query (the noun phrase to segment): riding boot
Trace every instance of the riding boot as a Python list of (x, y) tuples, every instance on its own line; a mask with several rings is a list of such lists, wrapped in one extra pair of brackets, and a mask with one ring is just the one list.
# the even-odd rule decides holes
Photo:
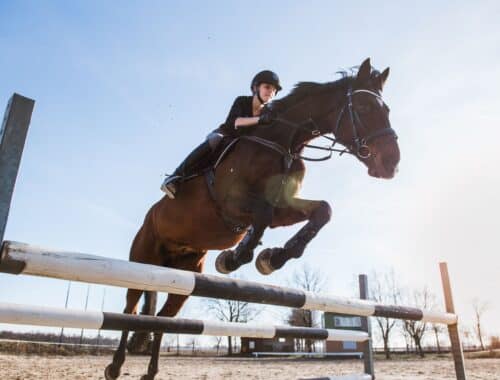
[(160, 189), (165, 192), (169, 198), (174, 199), (177, 191), (176, 185), (178, 184), (179, 180), (194, 174), (203, 167), (212, 152), (212, 149), (208, 141), (205, 141), (194, 149), (179, 166), (172, 175), (166, 177)]

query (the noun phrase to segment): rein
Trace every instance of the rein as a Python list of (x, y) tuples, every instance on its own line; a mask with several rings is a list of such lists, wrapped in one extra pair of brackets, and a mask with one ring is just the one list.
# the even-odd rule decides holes
[[(309, 132), (312, 137), (322, 137), (332, 142), (328, 147), (309, 144), (302, 144), (299, 150), (305, 147), (329, 152), (327, 156), (317, 158), (306, 157), (294, 152), (295, 157), (303, 160), (316, 162), (323, 161), (330, 159), (334, 152), (338, 152), (340, 156), (346, 153), (355, 155), (362, 159), (366, 159), (371, 156), (371, 152), (367, 144), (374, 139), (387, 135), (392, 135), (397, 138), (395, 131), (389, 126), (374, 132), (364, 137), (360, 138), (357, 124), (364, 128), (361, 119), (353, 107), (352, 96), (358, 93), (366, 93), (375, 97), (385, 104), (381, 96), (375, 92), (365, 89), (360, 89), (353, 91), (349, 88), (346, 95), (347, 99), (339, 114), (333, 134), (335, 136), (339, 130), (347, 106), (352, 128), (352, 144), (347, 144), (334, 137), (330, 137), (322, 134), (320, 129), (312, 117), (301, 123), (295, 123), (279, 117), (275, 120), (292, 127)], [(334, 110), (333, 107), (320, 117), (321, 120), (331, 114)], [(341, 149), (334, 148), (338, 142), (347, 148)], [(307, 124), (312, 124), (314, 129), (306, 128)]]

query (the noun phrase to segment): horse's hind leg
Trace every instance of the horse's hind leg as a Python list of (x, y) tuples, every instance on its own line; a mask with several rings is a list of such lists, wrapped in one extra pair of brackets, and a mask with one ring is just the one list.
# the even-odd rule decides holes
[[(127, 349), (129, 353), (139, 354), (140, 353), (147, 353), (149, 350), (149, 345), (151, 341), (151, 333), (147, 332), (140, 331), (138, 332), (134, 332), (131, 337), (127, 344)], [(156, 311), (157, 296), (157, 292), (153, 291), (144, 291), (144, 296), (145, 300), (140, 314), (145, 315), (154, 315)]]
[[(153, 380), (155, 376), (158, 372), (158, 365), (161, 343), (163, 335), (163, 332), (154, 332), (154, 337), (152, 347), (151, 359), (148, 365), (148, 370), (147, 374), (141, 377), (141, 380)], [(187, 300), (188, 296), (184, 295), (169, 294), (166, 302), (164, 306), (157, 315), (158, 316), (174, 317), (179, 311), (182, 307), (186, 300)]]
[[(132, 243), (129, 260), (137, 262), (145, 262), (155, 264), (158, 259), (158, 251), (156, 241), (153, 234), (151, 211), (146, 216), (143, 226), (139, 230)], [(106, 380), (116, 379), (119, 375), (121, 367), (125, 359), (125, 354), (129, 332), (123, 330), (119, 346), (113, 357), (112, 363), (106, 367), (105, 374)], [(127, 298), (124, 313), (136, 314), (138, 302), (144, 290), (129, 289), (127, 292)]]
[[(113, 380), (119, 377), (121, 367), (125, 360), (127, 339), (128, 337), (129, 331), (123, 331), (121, 337), (120, 342), (118, 348), (114, 353), (112, 363), (107, 366), (105, 370), (105, 380)], [(137, 309), (137, 305), (143, 291), (134, 289), (128, 289), (127, 292), (126, 302), (126, 306), (123, 313), (131, 314), (135, 314)]]
[(251, 205), (249, 206), (252, 210), (252, 220), (253, 218), (252, 228), (238, 245), (235, 250), (226, 250), (220, 253), (216, 259), (215, 267), (221, 273), (227, 274), (237, 269), (242, 265), (252, 261), (254, 249), (256, 248), (260, 241), (266, 228), (271, 224), (273, 217), (273, 208), (266, 200), (253, 200)]
[(275, 209), (275, 213), (271, 227), (291, 225), (306, 220), (309, 222), (304, 226), (285, 244), (283, 248), (269, 248), (262, 251), (257, 258), (255, 263), (258, 270), (263, 274), (269, 274), (283, 266), (286, 262), (292, 258), (297, 258), (302, 255), (307, 245), (316, 235), (323, 226), (328, 223), (331, 217), (331, 208), (327, 202), (323, 201), (312, 201), (295, 198), (290, 201), (291, 206), (283, 209)]
[[(204, 250), (204, 252), (194, 253), (180, 256), (170, 264), (174, 267), (180, 269), (189, 270), (195, 272), (202, 272), (206, 253)], [(141, 377), (141, 380), (153, 380), (158, 371), (158, 362), (163, 332), (155, 332), (154, 335), (151, 358), (148, 366), (148, 370), (147, 374)], [(169, 294), (166, 302), (157, 315), (157, 316), (172, 317), (176, 316), (189, 296), (183, 295)]]
[[(130, 261), (158, 265), (163, 265), (164, 258), (162, 245), (155, 239), (153, 220), (153, 209), (151, 209), (146, 216), (142, 227), (140, 228), (133, 241), (130, 252)], [(130, 353), (147, 353), (151, 334), (148, 332), (134, 332), (126, 347)], [(154, 315), (156, 311), (156, 292), (146, 290), (145, 295), (144, 305), (140, 314), (150, 315)]]

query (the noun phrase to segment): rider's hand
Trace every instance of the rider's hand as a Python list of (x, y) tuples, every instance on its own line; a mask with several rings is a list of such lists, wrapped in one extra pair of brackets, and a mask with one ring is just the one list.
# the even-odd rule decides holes
[(267, 107), (264, 107), (261, 112), (258, 123), (260, 125), (267, 125), (271, 124), (276, 120), (276, 116), (275, 112), (271, 109)]

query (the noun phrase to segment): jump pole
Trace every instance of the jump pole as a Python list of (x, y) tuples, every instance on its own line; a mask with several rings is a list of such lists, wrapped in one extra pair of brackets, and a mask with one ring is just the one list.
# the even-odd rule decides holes
[[(363, 351), (364, 369), (364, 373), (374, 380), (375, 378), (373, 355), (373, 344), (371, 339), (365, 342)], [(368, 279), (366, 274), (360, 274), (359, 277), (359, 281), (360, 299), (369, 300), (369, 292)], [(370, 337), (372, 336), (371, 331), (371, 324), (370, 320), (366, 317), (361, 317), (361, 324), (362, 330), (366, 332)]]
[(206, 321), (195, 319), (164, 317), (92, 311), (85, 311), (52, 307), (15, 304), (11, 303), (0, 303), (0, 323), (72, 328), (79, 328), (118, 331), (159, 331), (171, 333), (218, 336), (232, 336), (256, 338), (301, 338), (318, 340), (363, 342), (371, 339), (365, 331), (300, 327), (249, 323), (243, 323), (212, 321)]
[(11, 202), (18, 171), (29, 126), (34, 105), (34, 100), (24, 97), (18, 94), (14, 93), (8, 102), (0, 131), (0, 242), (3, 241), (5, 231)]
[[(457, 380), (467, 380), (464, 363), (464, 358), (462, 346), (458, 329), (458, 321), (453, 324), (448, 324), (448, 330), (451, 344), (451, 348), (454, 361)], [(447, 264), (446, 262), (440, 262), (440, 269), (446, 309), (447, 312), (455, 314), (455, 312), (450, 281)]]
[(449, 324), (455, 324), (458, 318), (455, 314), (395, 305), (384, 305), (368, 300), (335, 296), (256, 282), (198, 273), (171, 268), (107, 258), (100, 256), (49, 249), (12, 241), (5, 241), (2, 247), (0, 259), (0, 271), (18, 275), (25, 274), (134, 289), (157, 291), (176, 294), (232, 300), (281, 306), (303, 309), (333, 312), (364, 317), (375, 316)]

